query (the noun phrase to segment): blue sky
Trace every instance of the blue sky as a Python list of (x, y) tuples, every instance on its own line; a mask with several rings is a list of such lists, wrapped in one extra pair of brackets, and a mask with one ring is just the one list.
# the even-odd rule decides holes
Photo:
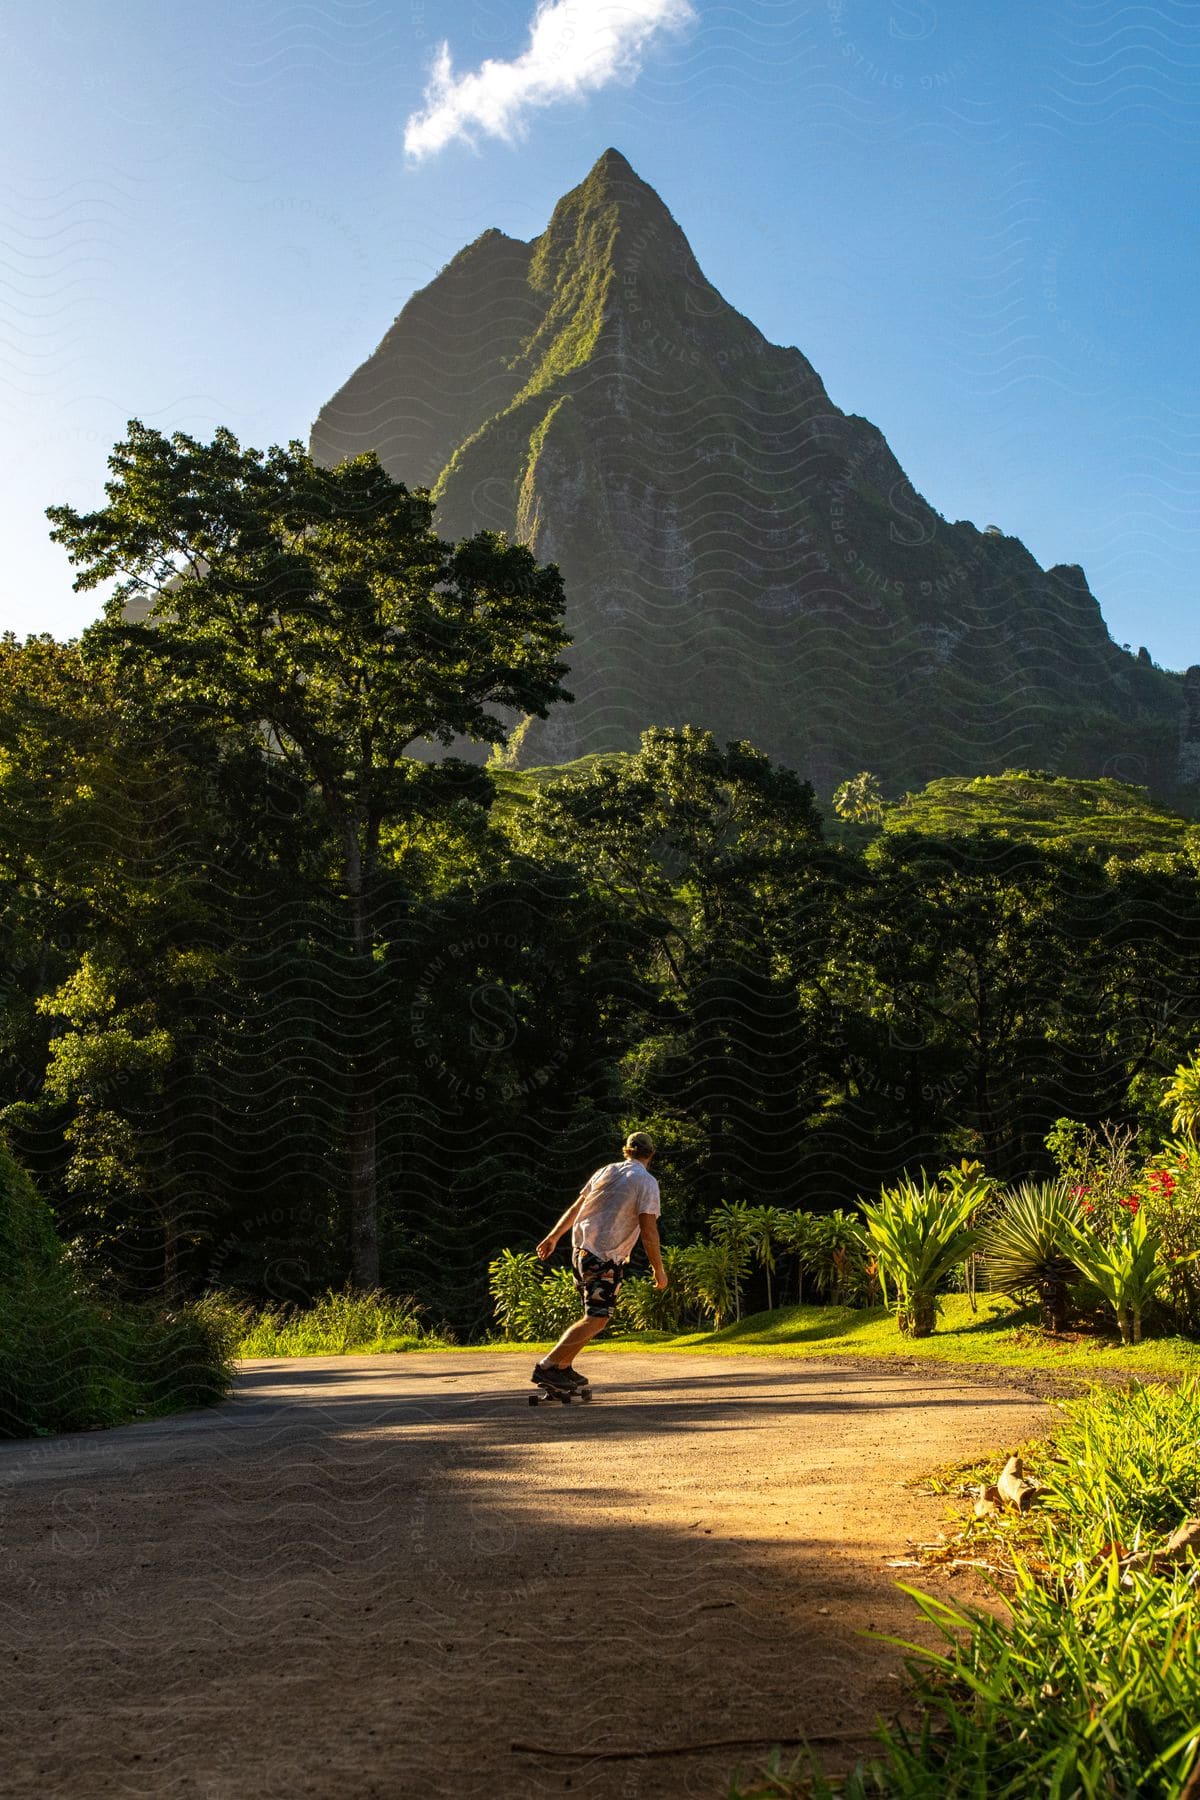
[[(1168, 668), (1200, 660), (1200, 410), (1195, 200), (1200, 144), (1200, 10), (1189, 0), (1010, 0), (996, 7), (904, 0), (558, 0), (549, 86), (602, 21), (625, 35), (613, 78), (586, 89), (508, 114), (506, 140), (477, 129), (414, 158), (404, 148), (443, 39), (458, 77), (527, 51), (535, 0), (205, 0), (199, 7), (174, 0), (25, 0), (0, 22), (0, 626), (70, 635), (95, 615), (95, 596), (73, 596), (66, 557), (46, 540), (45, 505), (100, 499), (106, 454), (128, 417), (206, 435), (221, 422), (255, 445), (305, 435), (319, 406), (374, 347), (409, 294), (489, 224), (528, 238), (607, 145), (616, 145), (671, 206), (713, 282), (772, 338), (804, 349), (838, 404), (877, 422), (915, 483), (941, 512), (1019, 534), (1041, 562), (1082, 562), (1117, 641), (1143, 645)], [(674, 28), (633, 28), (657, 9), (678, 12)]]

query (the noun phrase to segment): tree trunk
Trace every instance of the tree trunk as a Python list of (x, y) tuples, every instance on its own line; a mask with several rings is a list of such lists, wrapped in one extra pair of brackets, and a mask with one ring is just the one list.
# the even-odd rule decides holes
[(1067, 1329), (1069, 1317), (1069, 1298), (1065, 1282), (1050, 1280), (1039, 1283), (1039, 1294), (1043, 1316), (1043, 1327), (1050, 1331), (1061, 1333)]
[(356, 1290), (371, 1290), (379, 1287), (380, 1271), (377, 1201), (376, 1105), (369, 1090), (370, 1073), (355, 1068), (352, 1079), (363, 1084), (360, 1090), (351, 1095), (348, 1151), (351, 1240), (351, 1279)]
[(925, 1337), (931, 1335), (935, 1330), (937, 1311), (937, 1300), (935, 1294), (918, 1292), (910, 1297), (906, 1310), (907, 1334), (916, 1337)]
[[(380, 1275), (377, 1188), (377, 1105), (374, 1095), (376, 1075), (369, 1054), (355, 1048), (350, 1055), (350, 1095), (348, 1137), (348, 1169), (352, 1286), (359, 1290), (372, 1290), (379, 1287)], [(354, 1032), (359, 1021), (373, 1018), (370, 991), (373, 968), (366, 912), (364, 869), (356, 832), (349, 832), (347, 844), (347, 874), (352, 952), (351, 1003), (355, 1016), (349, 1028)]]

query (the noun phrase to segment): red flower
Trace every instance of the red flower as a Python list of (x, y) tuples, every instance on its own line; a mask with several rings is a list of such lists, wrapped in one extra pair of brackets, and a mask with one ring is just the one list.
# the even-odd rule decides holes
[(1093, 1204), (1085, 1201), (1082, 1209), (1084, 1213), (1089, 1215), (1095, 1212), (1095, 1208)]
[(1086, 1185), (1075, 1185), (1070, 1190), (1070, 1197), (1076, 1200), (1081, 1200), (1091, 1191)]

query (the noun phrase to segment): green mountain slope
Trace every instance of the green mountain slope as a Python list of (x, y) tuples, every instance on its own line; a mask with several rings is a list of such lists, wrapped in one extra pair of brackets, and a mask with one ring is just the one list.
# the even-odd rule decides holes
[(833, 404), (801, 351), (772, 345), (706, 281), (682, 232), (654, 191), (611, 149), (557, 206), (545, 232), (529, 246), (488, 231), (408, 303), (377, 350), (323, 409), (312, 431), (313, 454), (327, 462), (374, 447), (394, 476), (435, 488), (445, 536), (489, 526), (518, 536), (564, 570), (576, 705), (532, 726), (521, 742), (522, 763), (550, 763), (635, 743), (647, 724), (697, 723), (723, 738), (746, 737), (827, 789), (866, 765), (894, 789), (962, 769), (996, 771), (1022, 764), (1142, 782), (1188, 803), (1200, 766), (1187, 734), (1182, 681), (1115, 646), (1079, 567), (1042, 568), (1017, 539), (944, 519), (914, 490), (876, 427)]

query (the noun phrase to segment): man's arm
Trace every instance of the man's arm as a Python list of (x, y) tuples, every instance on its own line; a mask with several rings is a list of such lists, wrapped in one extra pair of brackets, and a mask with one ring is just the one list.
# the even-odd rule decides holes
[(653, 1272), (656, 1289), (666, 1289), (668, 1285), (668, 1277), (663, 1263), (656, 1215), (648, 1213), (639, 1214), (639, 1224), (640, 1236)]
[(573, 1226), (591, 1186), (590, 1180), (576, 1200), (563, 1214), (551, 1231), (537, 1246), (537, 1254), (542, 1261), (548, 1259), (553, 1253), (560, 1239)]

